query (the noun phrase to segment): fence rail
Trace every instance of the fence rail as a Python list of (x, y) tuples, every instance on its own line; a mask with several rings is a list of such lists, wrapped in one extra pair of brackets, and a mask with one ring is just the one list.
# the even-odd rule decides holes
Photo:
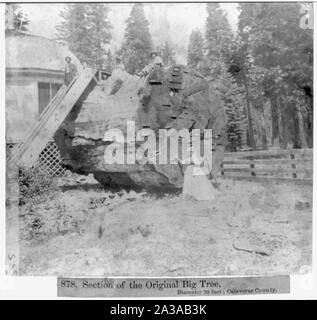
[(221, 166), (221, 176), (237, 179), (250, 179), (255, 181), (258, 180), (268, 179), (285, 180), (291, 180), (312, 182), (313, 176), (313, 149), (288, 149), (284, 150), (272, 150), (225, 153), (224, 159)]

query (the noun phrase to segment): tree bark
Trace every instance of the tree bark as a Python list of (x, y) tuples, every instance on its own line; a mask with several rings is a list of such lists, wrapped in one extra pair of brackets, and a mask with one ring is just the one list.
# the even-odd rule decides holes
[(247, 79), (245, 73), (243, 73), (243, 81), (245, 89), (246, 95), (246, 114), (248, 122), (248, 133), (247, 138), (249, 146), (253, 149), (257, 148), (256, 147), (252, 123), (251, 111), (250, 104), (250, 100), (248, 84)]
[(278, 107), (275, 96), (274, 98), (272, 95), (270, 98), (271, 105), (272, 123), (272, 139), (271, 143), (273, 147), (280, 147), (279, 140), (279, 131), (278, 116), (279, 118), (278, 111)]
[(262, 149), (265, 150), (267, 149), (267, 141), (266, 124), (264, 114), (264, 107), (263, 100), (261, 100), (261, 131), (261, 135)]
[[(212, 129), (212, 142), (209, 146), (212, 150), (212, 177), (216, 176), (220, 169), (227, 141), (226, 134), (226, 118), (224, 104), (208, 85), (206, 80), (202, 79), (189, 70), (182, 68), (181, 75), (181, 83), (173, 82), (173, 67), (160, 73), (151, 73), (145, 80), (128, 74), (124, 72), (114, 72), (107, 80), (101, 81), (87, 92), (83, 94), (76, 104), (71, 114), (65, 121), (55, 136), (55, 140), (59, 148), (63, 162), (71, 171), (84, 174), (93, 173), (94, 177), (105, 187), (145, 188), (149, 189), (174, 190), (182, 188), (184, 176), (185, 164), (158, 161), (157, 156), (164, 155), (159, 149), (159, 129), (186, 129), (190, 132), (194, 129)], [(153, 129), (155, 142), (154, 151), (160, 152), (151, 154), (151, 163), (136, 161), (134, 156), (139, 147), (144, 146), (142, 141), (133, 141), (139, 129)], [(122, 134), (118, 144), (109, 137), (105, 138), (105, 133), (110, 129), (121, 129)], [(106, 162), (104, 157), (106, 149), (116, 156), (120, 155), (120, 163)], [(131, 142), (127, 141), (128, 134), (127, 121), (135, 121), (134, 129), (129, 135)], [(168, 146), (162, 141), (168, 156), (174, 147)], [(119, 77), (122, 81), (120, 87), (113, 91), (118, 82)], [(133, 156), (131, 161), (121, 161), (122, 158), (128, 159), (128, 155)], [(133, 144), (135, 148), (128, 148)], [(180, 88), (175, 89), (176, 85)]]
[(298, 119), (299, 135), (300, 144), (301, 148), (306, 148), (308, 147), (306, 139), (305, 134), (304, 124), (303, 117), (300, 106), (300, 105), (299, 101), (295, 106), (297, 114)]

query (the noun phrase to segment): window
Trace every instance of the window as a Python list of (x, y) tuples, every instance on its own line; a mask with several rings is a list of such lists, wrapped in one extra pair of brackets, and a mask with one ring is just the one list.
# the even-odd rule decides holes
[(60, 88), (61, 86), (61, 84), (53, 83), (51, 83), (51, 97), (53, 98), (56, 94)]
[(38, 82), (38, 101), (39, 109), (39, 113), (40, 115), (52, 99), (56, 94), (61, 86), (61, 84), (55, 83)]

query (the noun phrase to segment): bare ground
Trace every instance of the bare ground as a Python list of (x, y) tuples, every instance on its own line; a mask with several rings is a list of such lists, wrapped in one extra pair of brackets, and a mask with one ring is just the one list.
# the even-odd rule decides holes
[(109, 211), (103, 202), (99, 200), (110, 194), (100, 190), (71, 190), (57, 193), (53, 198), (41, 204), (21, 206), (20, 215), (20, 274), (25, 275), (103, 276), (169, 276), (198, 275), (202, 276), (221, 275), (264, 275), (298, 273), (310, 271), (312, 250), (312, 186), (281, 183), (265, 183), (222, 180), (220, 184), (221, 194), (215, 201), (198, 201), (178, 195), (156, 198), (152, 195), (147, 195), (132, 202), (125, 203)]

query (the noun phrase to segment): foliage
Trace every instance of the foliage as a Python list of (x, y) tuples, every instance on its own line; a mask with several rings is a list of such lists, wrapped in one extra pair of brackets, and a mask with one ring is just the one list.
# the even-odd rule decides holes
[(245, 134), (247, 126), (247, 119), (245, 115), (245, 111), (244, 107), (245, 103), (245, 99), (243, 89), (237, 85), (229, 74), (227, 81), (228, 81), (228, 90), (225, 94), (224, 100), (226, 109), (227, 121), (227, 128), (228, 144), (227, 148), (232, 152), (237, 151), (245, 146)]
[(111, 41), (111, 25), (108, 19), (109, 8), (107, 4), (101, 3), (70, 3), (65, 5), (65, 9), (61, 12), (62, 22), (56, 27), (58, 38), (66, 41), (71, 51), (78, 57), (81, 62), (85, 62), (89, 65), (94, 66), (99, 66), (105, 63), (107, 57), (106, 54), (107, 53), (106, 46)]
[(162, 59), (164, 63), (165, 66), (169, 66), (173, 64), (175, 64), (175, 53), (173, 49), (168, 41), (166, 41), (164, 45), (162, 47), (158, 47), (158, 51), (157, 49), (159, 55)]
[(104, 69), (106, 69), (106, 70), (111, 72), (111, 70), (112, 72), (115, 66), (115, 62), (112, 54), (110, 50), (111, 49), (109, 49), (106, 55), (106, 57), (104, 65)]
[[(272, 116), (272, 144), (277, 141), (279, 147), (284, 147), (291, 142), (294, 147), (304, 147), (308, 145), (312, 147), (312, 115), (313, 111), (312, 100), (312, 63), (313, 41), (312, 30), (300, 28), (300, 5), (296, 3), (254, 3), (246, 5), (241, 3), (240, 8), (241, 12), (239, 22), (240, 47), (233, 58), (238, 71), (235, 75), (238, 81), (244, 78), (249, 88), (249, 101), (253, 107), (260, 104), (261, 109), (265, 99), (270, 101)], [(302, 109), (298, 106), (307, 105)], [(303, 117), (303, 123), (298, 120)]]
[(191, 41), (191, 60), (192, 65), (196, 65), (197, 69), (208, 78), (212, 89), (224, 100), (227, 117), (227, 132), (229, 143), (228, 147), (230, 151), (235, 151), (243, 147), (246, 128), (245, 93), (242, 87), (238, 85), (232, 75), (228, 72), (230, 55), (231, 51), (234, 46), (234, 40), (233, 33), (228, 22), (226, 15), (217, 3), (207, 3), (207, 9), (206, 34), (205, 49), (206, 53), (203, 59), (196, 55), (192, 54), (194, 50), (199, 50), (199, 52), (203, 52), (202, 48), (195, 47), (195, 42), (202, 46), (202, 41), (199, 34), (192, 34)]
[(230, 54), (234, 36), (225, 12), (221, 9), (219, 3), (206, 3), (207, 12), (206, 29), (205, 35), (206, 41), (206, 48), (208, 58), (219, 59), (225, 61)]
[(148, 64), (150, 55), (152, 48), (152, 41), (151, 36), (149, 30), (149, 23), (145, 17), (144, 11), (142, 3), (135, 3), (132, 8), (129, 17), (126, 21), (126, 26), (123, 43), (119, 54), (122, 58), (126, 71), (133, 74), (142, 69)]
[[(13, 24), (12, 26), (14, 31), (19, 31), (17, 32), (25, 31), (23, 32), (28, 31), (28, 28), (30, 21), (26, 14), (23, 12), (19, 4), (6, 4), (6, 6), (10, 6), (13, 14)], [(7, 28), (10, 26), (9, 25), (5, 27)]]
[(44, 201), (49, 197), (55, 194), (58, 189), (57, 183), (54, 180), (47, 172), (43, 170), (38, 166), (30, 168), (20, 167), (19, 170), (19, 178), (20, 200), (20, 205), (29, 202), (36, 203), (40, 203)]
[[(204, 37), (197, 29), (191, 33), (188, 49), (187, 62), (188, 66), (195, 69), (207, 78), (214, 89), (225, 101), (228, 120), (228, 133), (231, 151), (243, 147), (245, 143), (252, 148), (264, 148), (268, 146), (304, 148), (313, 147), (313, 31), (309, 29), (302, 29), (300, 25), (301, 13), (299, 3), (259, 3), (239, 3), (240, 14), (237, 33), (232, 31), (225, 12), (218, 3), (206, 3), (207, 16)], [(113, 68), (113, 56), (104, 48), (110, 39), (110, 25), (107, 19), (108, 5), (79, 3), (77, 4), (67, 4), (63, 15), (63, 21), (59, 27), (61, 37), (67, 40), (75, 54), (82, 60), (98, 64), (101, 60), (108, 70)], [(148, 22), (145, 16), (142, 3), (135, 3), (126, 22), (124, 38), (121, 49), (116, 53), (122, 60), (128, 73), (134, 74), (148, 64), (153, 46)], [(174, 51), (169, 41), (157, 49), (165, 64), (169, 65), (175, 62)]]
[(198, 30), (193, 30), (190, 36), (188, 48), (187, 61), (187, 65), (191, 68), (197, 68), (200, 62), (202, 62), (204, 57), (204, 41), (202, 33)]
[(228, 147), (229, 151), (236, 151), (243, 148), (246, 142), (245, 140), (247, 125), (247, 119), (245, 111), (245, 93), (243, 88), (237, 84), (234, 78), (227, 70), (225, 63), (217, 61), (219, 62), (210, 65), (209, 73), (210, 85), (213, 91), (224, 101), (227, 118), (227, 125)]

